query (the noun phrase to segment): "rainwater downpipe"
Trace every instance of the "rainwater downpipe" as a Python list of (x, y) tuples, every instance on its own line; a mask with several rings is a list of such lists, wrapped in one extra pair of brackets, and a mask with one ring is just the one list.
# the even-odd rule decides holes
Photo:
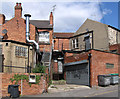
[(26, 18), (26, 41), (30, 43), (33, 43), (36, 47), (36, 51), (39, 55), (40, 54), (39, 45), (35, 40), (30, 40), (29, 37), (30, 36), (29, 29), (29, 18), (32, 16), (30, 14), (26, 14), (24, 15)]
[(92, 54), (90, 52), (88, 55), (89, 66), (88, 64), (88, 69), (89, 79), (88, 77), (89, 83), (89, 87), (93, 87), (91, 85), (91, 67), (90, 69), (91, 65), (91, 60)]

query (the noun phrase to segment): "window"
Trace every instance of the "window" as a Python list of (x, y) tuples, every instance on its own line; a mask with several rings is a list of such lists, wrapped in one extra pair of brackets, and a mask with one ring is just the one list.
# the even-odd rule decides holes
[(108, 63), (106, 63), (106, 69), (114, 68), (114, 64)]
[(78, 40), (78, 38), (76, 38), (72, 40), (72, 48), (74, 49), (79, 47)]
[(76, 38), (75, 41), (75, 48), (78, 48), (78, 38)]
[(49, 43), (49, 32), (45, 31), (41, 32), (39, 32), (39, 42), (42, 43)]
[(76, 48), (75, 47), (75, 40), (73, 38), (72, 43), (72, 49)]
[(16, 46), (15, 49), (15, 56), (20, 56), (27, 57), (27, 48)]
[(62, 63), (62, 61), (58, 61), (58, 72), (61, 73), (63, 72)]

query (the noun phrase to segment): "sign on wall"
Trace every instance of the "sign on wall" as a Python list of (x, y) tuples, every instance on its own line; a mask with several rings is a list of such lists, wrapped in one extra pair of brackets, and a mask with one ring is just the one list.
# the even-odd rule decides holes
[(49, 43), (50, 39), (49, 41), (49, 32), (45, 31), (41, 32), (39, 32), (39, 43)]

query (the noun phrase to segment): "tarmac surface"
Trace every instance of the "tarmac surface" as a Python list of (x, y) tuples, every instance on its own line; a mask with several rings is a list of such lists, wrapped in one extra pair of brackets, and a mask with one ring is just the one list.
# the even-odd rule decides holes
[(25, 97), (118, 97), (118, 85), (112, 85), (105, 87), (97, 87), (99, 86), (91, 88), (87, 86), (77, 85), (69, 85), (65, 84), (67, 85), (57, 85), (52, 88), (49, 88), (49, 89), (48, 93), (44, 93), (40, 95), (36, 95), (22, 96)]

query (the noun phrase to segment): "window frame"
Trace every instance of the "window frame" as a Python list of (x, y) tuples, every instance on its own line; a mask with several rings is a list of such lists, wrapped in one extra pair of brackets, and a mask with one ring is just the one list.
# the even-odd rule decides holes
[(28, 57), (28, 52), (27, 48), (19, 46), (15, 46), (15, 56), (18, 57)]
[(79, 39), (78, 38), (74, 38), (73, 40), (72, 38), (72, 49), (76, 49), (79, 48)]
[[(41, 31), (43, 32), (39, 32), (38, 35), (38, 42), (40, 43), (49, 44), (50, 42), (50, 32), (48, 31)], [(47, 40), (45, 41), (46, 40), (41, 40), (40, 42), (40, 38), (45, 39)]]

